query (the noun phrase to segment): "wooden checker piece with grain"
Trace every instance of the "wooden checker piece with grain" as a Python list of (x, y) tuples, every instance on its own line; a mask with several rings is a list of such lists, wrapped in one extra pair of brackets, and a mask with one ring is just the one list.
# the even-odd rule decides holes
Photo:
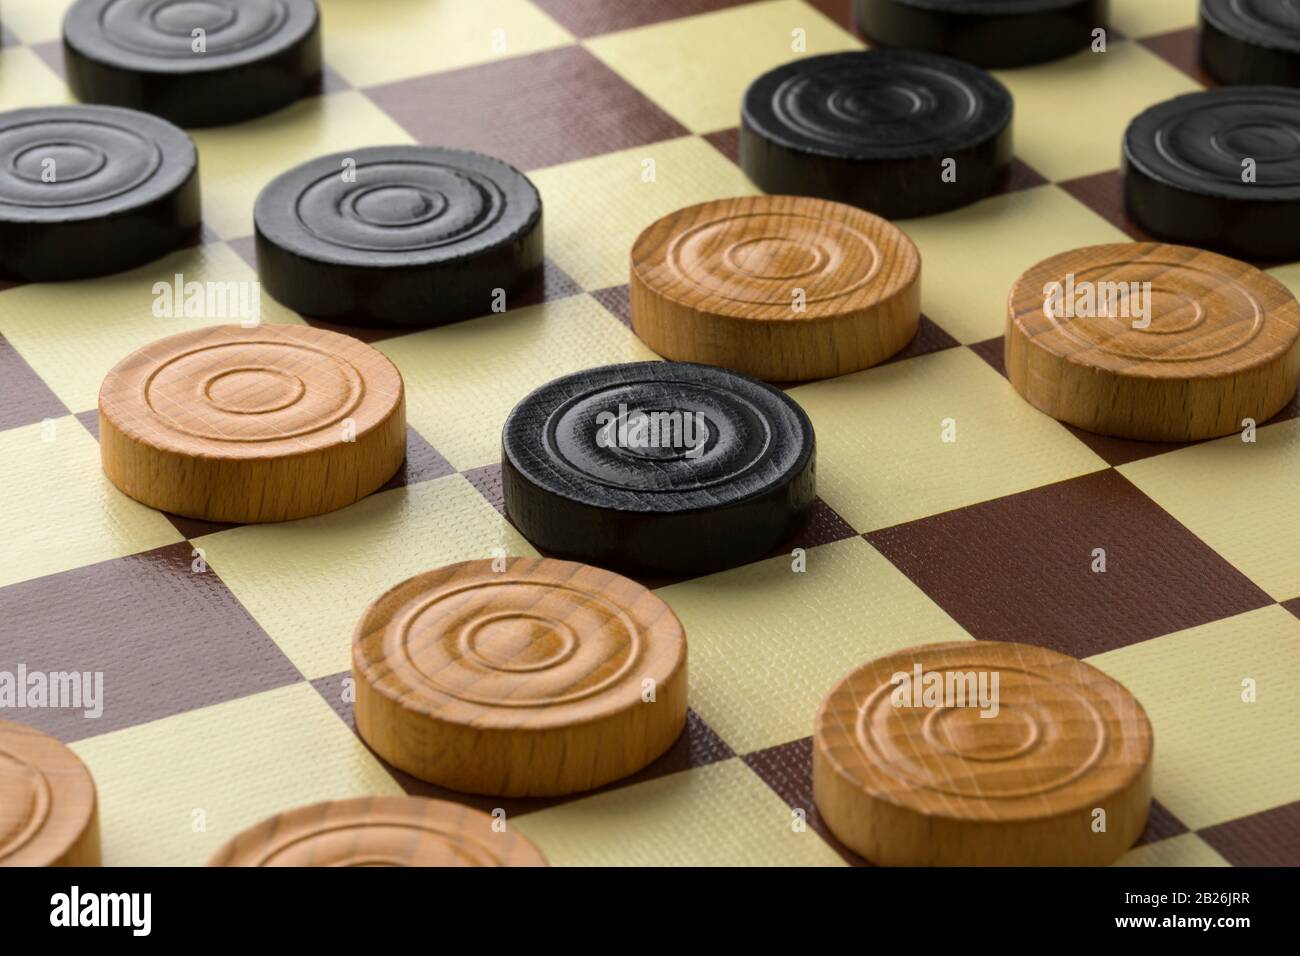
[(1004, 363), (1011, 383), (1031, 404), (1053, 417), (1089, 431), (1126, 438), (1159, 441), (1189, 441), (1224, 436), (1245, 427), (1247, 418), (1261, 424), (1282, 409), (1296, 392), (1300, 368), (1300, 307), (1286, 285), (1250, 265), (1199, 249), (1150, 243), (1088, 246), (1056, 255), (1032, 267), (1017, 280), (1010, 292)]
[(552, 555), (642, 574), (673, 575), (709, 573), (763, 558), (801, 526), (815, 498), (815, 432), (807, 415), (793, 399), (774, 387), (723, 369), (691, 363), (641, 362), (590, 369), (551, 381), (523, 398), (507, 417), (502, 436), (502, 481), (505, 509), (512, 522), (539, 550)]
[(1131, 121), (1123, 137), (1122, 168), (1125, 207), (1129, 216), (1156, 239), (1212, 249), (1245, 259), (1300, 259), (1300, 90), (1281, 87), (1224, 87), (1182, 95), (1150, 107)]
[(273, 867), (371, 867), (378, 866), (411, 867), (547, 866), (545, 858), (529, 840), (510, 827), (499, 831), (492, 816), (459, 804), (408, 796), (383, 796), (336, 800), (301, 807), (275, 815), (238, 834), (221, 847), (208, 862), (208, 866)]
[(320, 13), (314, 0), (232, 0), (160, 3), (153, 0), (76, 0), (63, 22), (63, 54), (69, 87), (82, 101), (123, 106), (153, 113), (186, 127), (228, 124), (276, 111), (308, 93), (318, 84), (321, 70)]
[(96, 786), (87, 768), (72, 750), (54, 738), (16, 722), (0, 721), (0, 866), (99, 866), (101, 858)]
[[(813, 785), (818, 812), (845, 845), (878, 865), (1105, 865), (1119, 858), (1144, 832), (1151, 799), (1153, 732), (1143, 708), (1125, 688), (1095, 668), (1064, 655), (1030, 645), (965, 641), (914, 647), (863, 665), (835, 686), (820, 707), (814, 726)], [(980, 680), (989, 696), (980, 698)]]
[(766, 193), (810, 196), (854, 205), (891, 220), (935, 214), (970, 204), (993, 193), (1012, 160), (1012, 98), (1010, 92), (990, 73), (956, 59), (906, 50), (875, 50), (838, 53), (799, 59), (763, 74), (748, 87), (742, 101), (739, 160), (748, 177)]
[(921, 262), (918, 250), (906, 233), (887, 221), (853, 206), (799, 196), (755, 196), (717, 200), (680, 209), (652, 223), (636, 239), (631, 256), (630, 307), (633, 330), (648, 346), (669, 359), (722, 366), (768, 381), (793, 382), (837, 376), (870, 367), (897, 353), (913, 338), (919, 323)]
[(877, 45), (904, 47), (949, 55), (986, 68), (1008, 68), (1038, 64), (1066, 57), (1089, 46), (1095, 29), (1107, 26), (1110, 0), (854, 0), (854, 11), (857, 27)]
[(47, 106), (0, 113), (0, 275), (29, 281), (57, 281), (99, 276), (135, 267), (177, 249), (192, 237), (200, 222), (200, 190), (196, 147), (184, 131), (158, 117), (108, 106)]
[(457, 563), (411, 578), (381, 596), (367, 609), (354, 634), (355, 719), (360, 736), (386, 761), (420, 779), (458, 791), (507, 796), (548, 796), (588, 790), (636, 772), (662, 754), (679, 736), (686, 722), (686, 640), (679, 619), (661, 599), (639, 584), (602, 569), (551, 559), (512, 558)]
[(289, 520), (328, 512), (355, 502), (390, 480), (406, 456), (405, 392), (399, 371), (383, 354), (352, 337), (304, 326), (264, 325), (251, 328), (229, 325), (198, 329), (161, 339), (127, 356), (106, 375), (99, 396), (100, 447), (104, 472), (123, 493), (152, 507), (182, 516), (220, 522), (260, 522)]

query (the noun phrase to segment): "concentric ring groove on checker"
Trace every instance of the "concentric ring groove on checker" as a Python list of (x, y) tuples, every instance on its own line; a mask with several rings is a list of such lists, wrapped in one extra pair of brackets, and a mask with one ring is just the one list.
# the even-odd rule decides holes
[(21, 109), (0, 114), (0, 274), (37, 281), (92, 277), (133, 267), (176, 249), (192, 234), (200, 219), (196, 148), (183, 131), (159, 118), (118, 108), (101, 106), (56, 106)]
[(100, 850), (96, 786), (87, 768), (73, 751), (53, 737), (21, 724), (0, 720), (0, 866), (99, 866)]
[[(164, 73), (202, 73), (235, 67), (280, 53), (302, 43), (318, 27), (319, 13), (313, 0), (175, 0), (79, 0), (70, 9), (64, 21), (64, 43), (81, 56), (127, 68)], [(193, 50), (195, 29), (204, 30), (205, 51), (200, 54)]]
[(1246, 264), (1202, 250), (1179, 246), (1134, 243), (1081, 248), (1058, 254), (1031, 268), (1015, 282), (1009, 300), (1005, 363), (1013, 386), (1035, 407), (1063, 421), (1095, 432), (1145, 440), (1184, 441), (1222, 436), (1242, 428), (1248, 419), (1264, 423), (1290, 400), (1300, 376), (1300, 307), (1287, 287), (1273, 277)]
[(353, 671), (357, 686), (355, 711), (359, 734), (387, 761), (421, 779), (466, 792), (518, 795), (559, 794), (589, 789), (636, 771), (664, 752), (684, 727), (686, 702), (686, 643), (680, 623), (665, 603), (640, 585), (605, 570), (550, 558), (460, 562), (411, 578), (382, 595), (367, 610), (353, 636)]
[(124, 493), (158, 509), (208, 520), (243, 521), (287, 520), (341, 508), (376, 489), (391, 477), (405, 457), (405, 389), (396, 367), (383, 354), (353, 338), (304, 326), (263, 325), (259, 327), (217, 326), (168, 336), (126, 357), (106, 375), (99, 397), (101, 455), (107, 475)]
[(928, 155), (937, 144), (956, 152), (996, 137), (1011, 120), (1012, 100), (1004, 86), (986, 72), (957, 61), (908, 51), (877, 50), (823, 55), (794, 61), (764, 74), (749, 87), (742, 103), (742, 120), (759, 133), (787, 147), (849, 158), (882, 159)]
[(209, 866), (301, 866), (322, 867), (391, 866), (404, 867), (487, 866), (546, 866), (545, 859), (535, 846), (512, 827), (499, 831), (490, 815), (455, 803), (412, 797), (388, 796), (346, 799), (300, 807), (276, 815), (245, 830), (228, 841), (209, 859)]
[(418, 146), (368, 147), (313, 159), (278, 176), (258, 195), (254, 211), (259, 276), (270, 295), (302, 314), (355, 325), (408, 326), (437, 325), (486, 314), (499, 307), (501, 293), (510, 294), (540, 271), (543, 261), (541, 196), (525, 175), (502, 161), (470, 151)]
[[(980, 641), (928, 645), (904, 650), (861, 666), (834, 686), (821, 706), (814, 726), (814, 791), (819, 810), (836, 836), (874, 862), (889, 865), (1068, 865), (1108, 863), (1122, 854), (1143, 831), (1150, 801), (1152, 729), (1135, 697), (1100, 671), (1064, 655), (1033, 646)], [(1098, 809), (1106, 813), (1104, 830), (1094, 829)], [(925, 690), (936, 678), (938, 691)]]

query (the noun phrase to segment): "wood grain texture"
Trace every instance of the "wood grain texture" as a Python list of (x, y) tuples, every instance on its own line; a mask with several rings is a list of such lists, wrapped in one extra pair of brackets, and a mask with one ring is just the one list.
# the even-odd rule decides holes
[(654, 350), (667, 358), (723, 366), (769, 381), (802, 381), (844, 374), (877, 364), (904, 348), (916, 332), (920, 311), (920, 256), (914, 244), (898, 227), (852, 206), (805, 197), (757, 196), (718, 200), (680, 209), (648, 226), (634, 242), (631, 259), (630, 307), (633, 330)]
[[(873, 862), (885, 865), (1102, 865), (1119, 858), (1144, 831), (1151, 796), (1152, 730), (1143, 708), (1127, 690), (1098, 670), (1061, 654), (1029, 645), (981, 641), (922, 645), (867, 663), (840, 682), (825, 699), (815, 720), (813, 777), (816, 807), (838, 838)], [(918, 663), (924, 675), (983, 675), (990, 692), (997, 674), (996, 712), (955, 698), (898, 698), (900, 673), (914, 679)], [(1097, 810), (1104, 810), (1104, 832), (1096, 831)]]
[[(1127, 438), (1162, 441), (1188, 441), (1222, 436), (1240, 430), (1246, 417), (1262, 424), (1294, 396), (1300, 371), (1300, 309), (1290, 291), (1274, 278), (1246, 264), (1208, 252), (1187, 247), (1147, 243), (1088, 247), (1057, 255), (1029, 269), (1011, 288), (1005, 349), (1006, 367), (1011, 383), (1032, 405), (1060, 420), (1094, 432)], [(1046, 290), (1051, 283), (1066, 283), (1071, 276), (1077, 290), (1086, 281), (1100, 294), (1104, 283), (1149, 283), (1149, 311), (1136, 316), (1134, 307), (1089, 310), (1095, 314), (1047, 317)], [(1148, 328), (1133, 327), (1149, 320)]]
[(378, 488), (395, 473), (405, 456), (405, 398), (400, 373), (384, 355), (355, 339), (310, 327), (267, 325), (249, 329), (230, 325), (194, 330), (159, 340), (127, 357), (106, 375), (99, 398), (101, 456), (106, 475), (127, 495), (153, 507), (184, 516), (214, 521), (255, 522), (288, 520), (331, 511), (354, 502)]
[[(353, 638), (357, 731), (385, 760), (425, 781), (465, 792), (515, 796), (555, 795), (587, 790), (633, 773), (663, 753), (681, 733), (686, 719), (686, 642), (681, 624), (663, 600), (634, 582), (599, 568), (551, 559), (510, 558), (497, 565), (487, 560), (458, 563), (409, 579), (380, 597), (365, 613)], [(654, 700), (643, 698), (652, 687)]]
[(96, 786), (88, 770), (74, 752), (54, 738), (18, 723), (0, 721), (0, 866), (99, 866), (101, 861)]
[(504, 832), (490, 815), (455, 803), (405, 796), (383, 796), (330, 801), (297, 808), (269, 818), (238, 834), (219, 849), (208, 862), (209, 866), (301, 867), (354, 866), (455, 867), (470, 866), (547, 866), (541, 851), (506, 822)]

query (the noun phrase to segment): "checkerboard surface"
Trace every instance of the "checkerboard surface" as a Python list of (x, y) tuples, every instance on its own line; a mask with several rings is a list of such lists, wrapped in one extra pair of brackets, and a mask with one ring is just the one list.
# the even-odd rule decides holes
[[(316, 800), (408, 791), (499, 808), (557, 864), (861, 864), (826, 831), (811, 801), (812, 716), (831, 684), (861, 662), (918, 643), (954, 640), (1021, 640), (1083, 658), (1126, 684), (1146, 706), (1156, 732), (1153, 817), (1125, 864), (1300, 864), (1300, 402), (1259, 428), (1254, 444), (1237, 436), (1179, 447), (1108, 439), (1065, 427), (1023, 403), (1003, 376), (1000, 339), (1011, 281), (1034, 261), (1075, 246), (1143, 237), (1122, 213), (1118, 161), (1122, 129), (1145, 106), (1208, 83), (1195, 64), (1195, 0), (1115, 0), (1107, 51), (999, 75), (1015, 95), (1015, 171), (999, 194), (958, 212), (902, 223), (924, 255), (924, 318), (919, 336), (899, 358), (869, 371), (791, 388), (818, 430), (820, 501), (807, 528), (768, 559), (704, 578), (651, 582), (685, 622), (691, 651), (689, 729), (667, 755), (635, 777), (591, 794), (557, 800), (493, 800), (443, 793), (383, 764), (353, 732), (348, 677), (350, 634), (364, 607), (391, 584), (438, 565), (493, 553), (536, 554), (502, 515), (498, 435), (508, 408), (537, 384), (586, 367), (653, 357), (627, 327), (627, 250), (644, 224), (682, 205), (755, 191), (736, 166), (739, 93), (754, 76), (793, 57), (862, 47), (845, 0), (665, 0), (322, 0), (326, 68), (318, 95), (254, 122), (197, 132), (206, 225), (199, 243), (133, 272), (79, 283), (0, 285), (0, 669), (103, 671), (105, 708), (97, 721), (65, 709), (3, 713), (67, 740), (97, 778), (106, 864), (199, 864), (231, 834), (277, 811)], [(102, 375), (132, 349), (207, 320), (154, 318), (150, 308), (155, 280), (254, 280), (251, 213), (256, 192), (279, 171), (327, 151), (396, 143), (430, 143), (488, 151), (528, 171), (545, 199), (546, 276), (502, 313), (420, 332), (356, 332), (396, 362), (409, 389), (409, 460), (389, 486), (348, 509), (287, 525), (228, 527), (166, 516), (122, 497), (100, 473), (95, 400)], [(68, 102), (59, 39), (64, 0), (6, 0), (0, 13), (0, 109)], [(263, 296), (263, 322), (306, 321)], [(1300, 293), (1300, 263), (1269, 270)], [(807, 571), (792, 573), (790, 551), (806, 548)], [(1095, 548), (1106, 550), (1106, 573), (1092, 572)], [(944, 419), (955, 421), (957, 441), (941, 441)], [(1257, 684), (1257, 701), (1242, 702), (1244, 680)]]

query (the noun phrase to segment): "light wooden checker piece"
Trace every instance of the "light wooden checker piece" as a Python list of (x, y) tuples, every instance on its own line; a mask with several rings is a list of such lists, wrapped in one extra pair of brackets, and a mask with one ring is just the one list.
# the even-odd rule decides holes
[(1300, 368), (1300, 307), (1284, 284), (1248, 264), (1195, 248), (1153, 243), (1092, 246), (1065, 252), (1032, 266), (1011, 289), (1005, 349), (1006, 368), (1011, 383), (1031, 404), (1057, 419), (1093, 432), (1126, 438), (1161, 441), (1190, 441), (1222, 436), (1242, 429), (1247, 418), (1261, 424), (1282, 409), (1296, 392)]
[(20, 724), (0, 720), (0, 866), (100, 866), (101, 859), (96, 787), (89, 771), (75, 753), (55, 738)]
[[(824, 700), (815, 721), (813, 776), (815, 804), (829, 827), (846, 846), (880, 865), (1102, 865), (1115, 861), (1144, 831), (1151, 798), (1153, 732), (1143, 708), (1125, 688), (1095, 668), (1059, 653), (1027, 645), (983, 641), (943, 643), (912, 648), (868, 663), (841, 681)], [(995, 709), (972, 700), (966, 675), (982, 676), (990, 693), (996, 673)], [(943, 680), (943, 695), (926, 697), (928, 681)]]
[(510, 796), (548, 796), (588, 790), (636, 772), (662, 754), (680, 735), (686, 720), (686, 641), (680, 621), (661, 599), (637, 583), (602, 569), (554, 559), (510, 558), (462, 562), (411, 578), (380, 597), (365, 613), (354, 636), (355, 716), (359, 734), (385, 760), (416, 777), (457, 791)]
[(226, 842), (209, 861), (208, 866), (272, 867), (381, 866), (404, 867), (540, 867), (548, 863), (535, 845), (511, 828), (499, 829), (496, 820), (487, 814), (455, 803), (405, 796), (388, 796), (337, 800), (296, 808), (258, 823)]
[(837, 376), (873, 366), (899, 352), (914, 336), (919, 323), (921, 262), (917, 248), (902, 230), (881, 218), (851, 206), (813, 198), (765, 195), (718, 200), (684, 208), (651, 223), (636, 240), (631, 255), (630, 305), (633, 330), (650, 348), (670, 359), (722, 366), (768, 381), (793, 382)]
[(395, 366), (382, 353), (351, 337), (309, 327), (270, 325), (248, 328), (230, 324), (185, 332), (156, 341), (123, 359), (107, 374), (98, 397), (102, 464), (110, 480), (127, 495), (162, 511), (212, 521), (245, 523), (288, 520), (328, 512), (351, 504), (383, 485), (401, 467), (406, 446), (404, 382)]

